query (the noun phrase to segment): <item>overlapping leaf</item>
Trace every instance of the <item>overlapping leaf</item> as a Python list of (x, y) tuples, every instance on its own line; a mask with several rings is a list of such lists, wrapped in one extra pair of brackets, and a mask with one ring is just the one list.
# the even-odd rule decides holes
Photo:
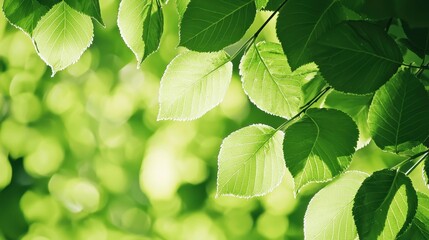
[(189, 51), (176, 57), (168, 66), (161, 80), (160, 95), (159, 97), (160, 105), (158, 120), (190, 120), (198, 118), (220, 103), (224, 97), (232, 77), (232, 64), (229, 60), (229, 56), (224, 51), (209, 53), (200, 53)]
[(375, 173), (365, 180), (357, 192), (353, 208), (353, 213), (358, 232), (359, 238), (363, 240), (370, 239), (384, 239), (388, 240), (393, 239), (402, 234), (406, 229), (413, 219), (417, 208), (417, 196), (410, 179), (406, 175), (399, 171), (387, 170), (382, 170)]
[(300, 66), (313, 61), (311, 49), (309, 47), (325, 32), (344, 19), (344, 15), (340, 4), (338, 0), (289, 0), (281, 10), (277, 22), (277, 35), (282, 45), (292, 70), (296, 69)]
[(368, 119), (368, 124), (373, 138), (376, 144), (381, 148), (398, 153), (424, 142), (429, 134), (429, 97), (423, 86), (417, 78), (408, 71), (400, 71), (390, 81), (376, 92), (370, 108)]
[(181, 22), (180, 33), (180, 45), (186, 47), (191, 50), (203, 52), (217, 51), (240, 40), (252, 23), (255, 17), (256, 11), (255, 0), (236, 0), (232, 1), (228, 0), (192, 0), (187, 7)]
[(121, 35), (127, 45), (134, 53), (138, 62), (138, 67), (143, 60), (158, 49), (163, 31), (163, 14), (160, 6), (157, 0), (122, 0), (120, 6), (118, 16), (118, 24)]
[(70, 6), (76, 10), (96, 19), (100, 24), (104, 26), (103, 20), (101, 14), (100, 6), (99, 4), (99, 0), (65, 0), (66, 3)]
[(386, 34), (383, 29), (376, 25), (362, 21), (347, 21), (338, 25), (319, 39), (312, 49), (314, 53), (314, 59), (326, 81), (337, 90), (350, 93), (363, 94), (374, 92), (391, 78), (395, 73), (402, 62), (402, 55), (395, 41)]
[(261, 109), (271, 114), (287, 118), (290, 118), (298, 112), (302, 100), (302, 96), (300, 89), (304, 79), (310, 74), (317, 71), (317, 66), (304, 67), (292, 72), (289, 67), (287, 61), (280, 44), (274, 43), (261, 42), (256, 45), (253, 45), (243, 57), (240, 66), (240, 73), (242, 77), (243, 87), (245, 91), (253, 103)]
[(425, 240), (429, 239), (429, 196), (423, 193), (417, 192), (418, 200), (418, 204), (417, 211), (415, 217), (412, 222), (412, 223), (405, 233), (398, 238), (400, 240)]
[(407, 38), (405, 41), (408, 43), (409, 48), (422, 58), (427, 54), (429, 54), (429, 27), (427, 28), (413, 28), (409, 26), (409, 24), (404, 21), (402, 21), (402, 26)]
[(328, 181), (342, 172), (349, 166), (351, 160), (351, 156), (354, 152), (358, 138), (358, 132), (357, 127), (353, 120), (346, 114), (340, 111), (332, 109), (309, 109), (306, 113), (300, 120), (286, 129), (285, 136), (284, 149), (286, 165), (294, 178), (296, 191), (308, 183), (313, 182), (317, 182)]
[(40, 57), (52, 68), (53, 75), (57, 72), (76, 62), (92, 42), (93, 36), (93, 27), (91, 19), (87, 16), (78, 12), (72, 8), (65, 2), (60, 2), (52, 7), (41, 19), (33, 33), (33, 38)]
[(177, 0), (176, 3), (177, 10), (180, 17), (183, 17), (185, 11), (190, 1), (191, 0)]
[(252, 125), (239, 130), (231, 134), (223, 141), (218, 160), (218, 164), (217, 195), (232, 195), (242, 197), (250, 197), (263, 195), (271, 191), (280, 184), (286, 169), (283, 155), (282, 146), (284, 135), (282, 131), (277, 131), (271, 127), (264, 125)]
[(361, 184), (368, 175), (365, 173), (355, 171), (351, 171), (345, 173), (333, 182), (318, 192), (311, 200), (307, 208), (304, 219), (304, 231), (305, 239), (318, 240), (325, 240), (352, 239), (356, 239), (357, 235), (356, 227), (353, 220), (352, 209), (355, 196)]

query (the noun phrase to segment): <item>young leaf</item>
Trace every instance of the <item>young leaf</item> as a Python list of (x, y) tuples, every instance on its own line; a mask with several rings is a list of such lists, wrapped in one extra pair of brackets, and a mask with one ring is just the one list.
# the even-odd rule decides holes
[(369, 111), (368, 124), (373, 138), (378, 147), (383, 149), (398, 153), (424, 142), (429, 133), (429, 97), (423, 86), (417, 78), (408, 71), (400, 71), (386, 84), (376, 92)]
[(56, 72), (64, 69), (78, 60), (83, 53), (90, 45), (93, 39), (93, 27), (91, 18), (78, 12), (72, 8), (65, 2), (60, 2), (52, 7), (41, 19), (34, 31), (33, 35), (33, 39), (39, 55), (52, 69), (52, 77)]
[(285, 134), (284, 149), (286, 164), (294, 179), (295, 183), (295, 191), (299, 192), (302, 187), (308, 183), (313, 182), (321, 182), (330, 180), (345, 170), (349, 165), (351, 160), (351, 156), (354, 152), (358, 138), (358, 132), (357, 127), (353, 120), (346, 114), (340, 111), (332, 109), (309, 109), (303, 117), (297, 122), (287, 128)]
[(410, 179), (406, 175), (399, 171), (387, 170), (382, 170), (374, 173), (363, 182), (356, 195), (353, 210), (354, 219), (356, 224), (359, 237), (361, 240), (370, 239), (385, 239), (387, 240), (394, 239), (403, 233), (411, 222), (416, 212), (417, 206), (417, 196)]
[(139, 67), (143, 60), (158, 49), (163, 31), (163, 14), (157, 0), (122, 0), (120, 4), (118, 16), (118, 25), (121, 35), (128, 47), (132, 50), (136, 57)]
[(232, 133), (223, 141), (218, 159), (218, 164), (217, 195), (232, 195), (240, 197), (251, 197), (263, 195), (271, 191), (279, 185), (285, 173), (285, 164), (282, 149), (282, 145), (284, 136), (283, 132), (276, 130), (269, 126), (259, 124), (246, 127)]
[(217, 51), (240, 40), (252, 23), (255, 17), (256, 11), (255, 0), (236, 0), (232, 1), (228, 0), (192, 0), (189, 4), (183, 16), (180, 29), (180, 45), (195, 51), (204, 52)]
[(318, 192), (311, 200), (307, 208), (304, 219), (304, 233), (305, 239), (318, 240), (318, 239), (322, 240), (353, 239), (357, 239), (357, 232), (352, 213), (354, 198), (360, 186), (368, 175), (365, 173), (354, 171), (346, 172), (333, 182)]
[(277, 22), (277, 35), (281, 43), (290, 65), (293, 71), (300, 66), (313, 61), (312, 53), (309, 47), (314, 42), (324, 33), (345, 18), (341, 6), (338, 0), (289, 0), (281, 10)]
[(266, 7), (267, 4), (269, 0), (255, 0), (256, 7), (259, 11), (260, 10)]
[(76, 10), (85, 14), (97, 20), (100, 24), (104, 26), (103, 20), (102, 20), (100, 7), (99, 2), (99, 0), (65, 0), (66, 3), (70, 6)]
[[(300, 88), (302, 84), (302, 79), (306, 77), (300, 73), (308, 69), (291, 72), (280, 44), (274, 43), (261, 42), (253, 45), (243, 57), (240, 66), (240, 73), (242, 77), (243, 87), (250, 100), (259, 108), (271, 114), (287, 118), (290, 118), (298, 112), (302, 97), (300, 92)], [(316, 72), (318, 68), (314, 67), (312, 71)]]
[(50, 6), (42, 4), (35, 0), (31, 1), (23, 0), (4, 0), (3, 7), (3, 11), (8, 20), (15, 26), (21, 29), (30, 35), (32, 35), (33, 31), (36, 27), (37, 23), (38, 23), (42, 16), (48, 12)]
[(344, 112), (351, 116), (356, 123), (358, 127), (359, 131), (359, 138), (357, 147), (358, 149), (362, 148), (368, 144), (371, 139), (371, 135), (369, 131), (369, 127), (367, 123), (368, 117), (368, 113), (372, 98), (372, 95), (356, 95), (348, 94), (336, 91), (332, 91), (327, 97), (325, 101), (325, 106), (329, 108), (333, 108)]
[(182, 18), (190, 1), (191, 0), (177, 0), (176, 3), (177, 10), (180, 18)]
[(232, 64), (229, 60), (229, 56), (224, 51), (209, 53), (200, 53), (189, 51), (177, 56), (168, 66), (161, 80), (160, 93), (159, 99), (160, 105), (158, 120), (192, 120), (200, 117), (220, 103), (224, 97), (232, 77)]
[(418, 201), (418, 205), (416, 214), (410, 226), (403, 235), (402, 235), (397, 239), (401, 240), (425, 240), (429, 239), (429, 197), (425, 194), (417, 192)]
[(376, 25), (362, 21), (347, 21), (338, 25), (319, 39), (312, 49), (314, 53), (314, 59), (326, 81), (337, 90), (350, 93), (363, 94), (374, 92), (391, 78), (402, 62), (402, 55), (395, 41), (385, 33), (383, 29)]

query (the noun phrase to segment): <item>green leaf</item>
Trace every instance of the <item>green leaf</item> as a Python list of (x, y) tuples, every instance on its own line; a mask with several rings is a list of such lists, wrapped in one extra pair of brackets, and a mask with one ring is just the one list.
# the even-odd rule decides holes
[(195, 51), (204, 52), (217, 51), (240, 40), (252, 23), (255, 17), (256, 12), (256, 8), (254, 0), (236, 0), (232, 1), (228, 0), (192, 0), (189, 4), (183, 16), (180, 29), (180, 45)]
[(188, 5), (191, 0), (177, 0), (176, 3), (177, 10), (180, 18), (182, 18), (186, 10)]
[(356, 144), (358, 139), (358, 133), (357, 126), (348, 115), (340, 111), (332, 109), (309, 109), (301, 119), (286, 129), (285, 134), (284, 149), (286, 164), (294, 179), (295, 183), (295, 191), (299, 192), (302, 187), (308, 183), (313, 182), (322, 182), (330, 180), (344, 171), (349, 165), (351, 160), (351, 156), (355, 151)]
[(360, 240), (371, 239), (384, 239), (389, 240), (394, 239), (399, 235), (403, 233), (411, 222), (416, 212), (417, 206), (417, 196), (410, 179), (406, 175), (399, 171), (387, 170), (384, 170), (373, 173), (370, 177), (365, 180), (359, 189), (355, 197), (355, 202), (353, 208), (353, 213)]
[(368, 144), (371, 140), (371, 136), (367, 122), (369, 109), (372, 99), (372, 95), (356, 95), (348, 94), (336, 91), (332, 91), (327, 97), (325, 101), (325, 106), (328, 108), (333, 108), (344, 112), (351, 116), (356, 123), (358, 127), (359, 131), (359, 138), (357, 147), (358, 149), (362, 148)]
[[(274, 43), (262, 42), (252, 45), (242, 59), (240, 66), (240, 73), (242, 77), (243, 87), (250, 100), (259, 108), (271, 114), (287, 118), (290, 118), (298, 113), (302, 97), (300, 91), (303, 80), (306, 75), (302, 74), (308, 72), (307, 69), (300, 69), (292, 73), (288, 65), (287, 61), (280, 44)], [(313, 71), (316, 72), (317, 68), (313, 66)]]
[(52, 69), (52, 77), (56, 72), (64, 69), (78, 60), (83, 53), (90, 45), (93, 39), (93, 25), (90, 17), (80, 13), (72, 8), (63, 1), (52, 7), (41, 19), (37, 26), (34, 30), (33, 37), (38, 53), (41, 57)]
[(374, 92), (391, 78), (402, 62), (402, 55), (395, 41), (386, 34), (383, 29), (376, 25), (362, 21), (348, 21), (340, 24), (326, 34), (318, 40), (313, 49), (315, 61), (326, 81), (337, 90), (350, 93), (363, 94)]
[(269, 0), (265, 8), (263, 9), (265, 10), (274, 11), (282, 4), (284, 0)]
[(376, 19), (374, 20), (387, 19), (393, 17), (395, 14), (395, 6), (392, 0), (375, 0), (377, 1), (371, 0), (340, 0), (345, 6), (361, 15), (366, 18)]
[(412, 223), (405, 233), (399, 237), (399, 240), (425, 240), (429, 239), (429, 207), (428, 209), (429, 203), (429, 197), (425, 194), (418, 192), (417, 193), (418, 199), (418, 203), (417, 212), (414, 219), (413, 219)]
[(192, 120), (200, 117), (220, 103), (224, 97), (232, 77), (232, 64), (229, 60), (229, 56), (224, 51), (209, 53), (201, 53), (189, 51), (179, 55), (171, 61), (164, 74), (161, 80), (160, 93), (159, 99), (160, 105), (158, 120)]
[(101, 14), (100, 6), (99, 4), (99, 0), (65, 0), (66, 3), (70, 6), (76, 10), (89, 16), (97, 20), (100, 24), (104, 26), (103, 20)]
[(263, 195), (271, 191), (280, 184), (286, 169), (282, 149), (284, 133), (276, 130), (269, 126), (259, 124), (246, 127), (234, 132), (224, 139), (221, 148), (218, 159), (218, 164), (217, 195), (232, 195), (240, 197), (251, 197)]
[(264, 8), (265, 8), (268, 3), (269, 0), (255, 0), (256, 8), (259, 10), (263, 9)]
[(312, 52), (309, 46), (317, 40), (324, 33), (338, 23), (342, 21), (345, 17), (340, 4), (338, 0), (289, 0), (281, 10), (277, 22), (277, 35), (281, 43), (290, 65), (293, 71), (300, 66), (313, 61)]
[(160, 6), (156, 0), (122, 0), (119, 8), (118, 19), (118, 25), (121, 35), (128, 47), (132, 50), (136, 57), (138, 64), (138, 68), (142, 62), (152, 53), (156, 51), (159, 47), (161, 38), (163, 31), (163, 15)]
[(21, 29), (28, 34), (32, 35), (33, 31), (36, 27), (37, 24), (43, 15), (47, 13), (49, 9), (49, 6), (43, 5), (39, 1), (33, 0), (30, 1), (26, 0), (4, 0), (3, 5), (3, 11), (8, 20), (15, 26)]
[(424, 160), (423, 171), (423, 176), (424, 182), (429, 189), (429, 157), (426, 157), (425, 162)]
[(427, 13), (427, 9), (429, 9), (429, 1), (425, 0), (393, 0), (394, 4), (389, 3), (395, 6), (396, 16), (404, 20), (413, 27), (420, 28), (425, 27), (429, 27), (429, 17)]
[(423, 84), (413, 75), (408, 71), (400, 71), (386, 84), (376, 92), (369, 111), (368, 124), (374, 141), (380, 148), (397, 153), (401, 152), (424, 142), (429, 134), (429, 98), (427, 93), (424, 88)]
[(409, 26), (409, 24), (404, 21), (402, 21), (402, 26), (405, 33), (408, 41), (411, 46), (411, 50), (412, 50), (417, 54), (422, 57), (429, 53), (429, 28), (413, 28)]
[[(315, 73), (312, 77), (312, 72), (308, 72), (310, 73), (305, 77), (304, 82), (301, 88), (301, 91), (303, 95), (302, 101), (300, 105), (302, 106), (309, 102), (320, 93), (327, 84), (326, 82), (320, 74), (319, 72), (315, 72)], [(300, 69), (308, 67), (313, 66), (318, 70), (317, 65), (313, 64), (310, 64), (300, 67)], [(313, 107), (314, 107), (318, 105), (313, 105)]]
[(345, 172), (345, 173), (317, 193), (311, 200), (307, 208), (304, 219), (304, 231), (305, 239), (318, 240), (318, 239), (322, 240), (357, 239), (357, 232), (352, 213), (354, 198), (360, 186), (368, 175), (365, 173), (354, 171)]

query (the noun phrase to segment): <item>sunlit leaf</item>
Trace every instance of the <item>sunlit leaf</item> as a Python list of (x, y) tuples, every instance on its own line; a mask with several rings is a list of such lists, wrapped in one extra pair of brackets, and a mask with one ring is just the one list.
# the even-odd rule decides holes
[[(308, 69), (302, 69), (292, 72), (289, 67), (287, 61), (280, 44), (264, 42), (261, 42), (256, 45), (253, 45), (242, 58), (240, 66), (240, 73), (242, 77), (243, 87), (252, 102), (261, 109), (271, 114), (287, 118), (290, 118), (298, 112), (302, 98), (300, 88), (306, 75), (302, 73), (307, 73)], [(318, 70), (314, 65), (312, 71), (316, 72)]]
[(318, 239), (323, 240), (356, 239), (357, 235), (356, 227), (353, 220), (352, 209), (355, 196), (360, 186), (368, 175), (365, 173), (355, 171), (351, 171), (345, 173), (333, 182), (318, 192), (312, 199), (308, 205), (304, 219), (304, 231), (305, 239), (317, 240)]
[(369, 111), (368, 124), (373, 138), (376, 144), (381, 148), (398, 153), (412, 147), (424, 142), (429, 134), (429, 97), (423, 86), (417, 78), (408, 71), (400, 71), (391, 80), (376, 92)]
[(417, 192), (418, 201), (418, 205), (416, 214), (410, 226), (403, 235), (402, 235), (397, 239), (401, 240), (425, 240), (429, 239), (429, 207), (428, 209), (429, 203), (429, 196), (423, 193)]
[(344, 19), (344, 15), (339, 1), (335, 0), (289, 0), (282, 9), (277, 20), (277, 35), (282, 45), (292, 70), (296, 69), (300, 66), (313, 61), (312, 55), (312, 51), (309, 47), (325, 32)]
[(120, 6), (118, 16), (118, 25), (122, 37), (129, 48), (134, 52), (139, 66), (143, 60), (158, 49), (163, 31), (163, 14), (156, 0), (122, 0)]
[(375, 173), (365, 180), (355, 196), (355, 200), (353, 208), (353, 213), (358, 232), (359, 238), (363, 240), (368, 239), (384, 239), (388, 240), (393, 239), (404, 232), (414, 217), (417, 207), (417, 196), (410, 179), (406, 175), (399, 171), (387, 170), (382, 170)]
[(252, 23), (255, 17), (256, 11), (255, 0), (236, 0), (232, 1), (226, 0), (192, 0), (189, 4), (183, 16), (180, 29), (180, 45), (185, 47), (191, 50), (203, 52), (217, 51), (240, 40)]
[(65, 0), (66, 3), (70, 6), (76, 10), (85, 14), (97, 20), (100, 24), (104, 26), (103, 20), (101, 14), (100, 6), (99, 4), (99, 0)]
[(337, 90), (350, 93), (364, 94), (374, 92), (392, 77), (402, 62), (402, 55), (395, 41), (386, 34), (383, 29), (376, 25), (362, 21), (348, 21), (342, 23), (321, 37), (313, 47), (314, 59), (326, 81)]
[(271, 191), (279, 185), (285, 173), (285, 164), (282, 150), (282, 146), (284, 135), (282, 131), (277, 131), (271, 127), (264, 125), (253, 125), (241, 129), (231, 134), (223, 141), (218, 160), (217, 195), (232, 195), (242, 197), (250, 197), (263, 195)]
[(209, 53), (200, 53), (189, 51), (176, 57), (168, 66), (161, 80), (160, 95), (159, 97), (160, 105), (158, 120), (192, 120), (200, 117), (220, 103), (224, 97), (232, 77), (232, 64), (229, 60), (229, 56), (224, 51)]
[(92, 42), (93, 36), (93, 27), (91, 19), (87, 16), (76, 11), (64, 2), (60, 2), (49, 10), (41, 19), (37, 26), (34, 30), (33, 37), (38, 52), (41, 57), (52, 69), (52, 75), (61, 70), (76, 62)]
[(312, 182), (321, 182), (330, 180), (345, 170), (349, 165), (351, 160), (351, 156), (354, 152), (358, 138), (358, 133), (357, 126), (348, 115), (340, 111), (332, 109), (309, 109), (301, 119), (286, 129), (285, 134), (284, 149), (286, 164), (294, 179), (295, 189), (297, 192), (306, 184)]

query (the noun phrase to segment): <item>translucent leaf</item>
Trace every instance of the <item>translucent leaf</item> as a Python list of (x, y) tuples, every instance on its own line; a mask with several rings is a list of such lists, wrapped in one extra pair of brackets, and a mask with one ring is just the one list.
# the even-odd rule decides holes
[(345, 173), (333, 182), (318, 192), (311, 200), (307, 208), (304, 219), (304, 231), (305, 239), (317, 240), (318, 239), (323, 240), (356, 239), (357, 235), (356, 227), (353, 220), (352, 209), (355, 196), (360, 186), (368, 175), (365, 173), (354, 171), (350, 171)]
[(371, 135), (369, 131), (369, 127), (367, 122), (368, 118), (368, 113), (371, 102), (373, 95), (358, 95), (348, 94), (336, 91), (332, 91), (327, 97), (325, 101), (325, 106), (328, 108), (334, 108), (342, 111), (346, 113), (353, 118), (357, 125), (359, 130), (359, 137), (358, 144), (357, 148), (359, 149), (365, 146), (369, 143), (371, 139)]
[(336, 0), (289, 0), (282, 9), (277, 20), (277, 35), (282, 45), (292, 70), (296, 69), (302, 65), (313, 61), (312, 54), (312, 50), (308, 47), (314, 42), (324, 33), (345, 18), (340, 3)]
[(418, 200), (418, 205), (416, 214), (410, 226), (405, 233), (398, 238), (400, 240), (425, 240), (429, 239), (429, 197), (425, 194), (417, 192)]
[(302, 187), (308, 183), (313, 182), (321, 182), (330, 180), (345, 170), (349, 165), (351, 160), (351, 156), (355, 151), (356, 144), (358, 139), (358, 132), (357, 127), (353, 120), (346, 114), (340, 111), (333, 109), (309, 109), (301, 119), (286, 129), (285, 134), (284, 149), (286, 164), (294, 179), (295, 183), (295, 191), (299, 192)]
[(429, 133), (429, 97), (423, 86), (417, 78), (408, 71), (400, 71), (391, 80), (376, 92), (369, 111), (368, 124), (373, 138), (375, 142), (380, 148), (398, 153), (424, 142)]
[(353, 210), (354, 219), (356, 224), (359, 237), (361, 240), (370, 239), (384, 239), (389, 240), (394, 239), (399, 235), (403, 233), (411, 222), (416, 212), (417, 206), (417, 196), (410, 179), (406, 175), (399, 171), (387, 170), (383, 170), (374, 173), (363, 182), (356, 195)]
[(32, 36), (33, 31), (36, 27), (37, 24), (43, 15), (46, 14), (51, 6), (43, 4), (38, 1), (18, 0), (4, 0), (3, 5), (3, 11), (8, 20), (15, 26), (21, 29)]
[(232, 195), (242, 197), (250, 197), (263, 195), (271, 191), (280, 184), (286, 169), (282, 149), (282, 144), (284, 136), (283, 132), (277, 131), (271, 127), (264, 125), (253, 125), (241, 129), (231, 134), (223, 141), (218, 159), (218, 168), (217, 191), (217, 195)]
[(393, 39), (387, 35), (383, 29), (376, 25), (362, 21), (348, 21), (340, 24), (330, 31), (321, 37), (313, 47), (314, 59), (326, 81), (337, 90), (350, 93), (363, 94), (374, 92), (391, 78), (395, 73), (402, 62), (402, 55), (397, 45)]
[(61, 70), (76, 62), (92, 42), (93, 36), (93, 26), (90, 17), (80, 13), (69, 6), (64, 2), (60, 2), (51, 8), (41, 19), (37, 26), (34, 30), (33, 37), (34, 42), (40, 56), (52, 69), (52, 75)]
[(236, 0), (232, 1), (228, 0), (192, 0), (189, 4), (183, 16), (180, 29), (180, 45), (185, 47), (191, 50), (203, 52), (217, 51), (240, 40), (252, 23), (255, 17), (256, 12), (256, 8), (254, 0)]
[(223, 100), (232, 77), (232, 64), (229, 60), (229, 56), (224, 51), (209, 53), (201, 53), (189, 51), (179, 55), (171, 61), (164, 74), (161, 80), (160, 93), (159, 99), (160, 105), (158, 120), (192, 120), (200, 117), (216, 106)]
[(139, 66), (143, 60), (158, 49), (163, 31), (163, 14), (156, 0), (122, 0), (120, 4), (118, 16), (118, 25), (121, 35), (128, 47), (132, 50), (135, 55)]
[[(300, 90), (303, 80), (307, 75), (303, 73), (308, 73), (308, 69), (304, 68), (291, 73), (287, 61), (280, 44), (274, 43), (261, 42), (256, 45), (253, 45), (242, 58), (240, 66), (240, 73), (242, 77), (243, 87), (250, 100), (259, 108), (271, 114), (287, 118), (290, 118), (298, 112), (302, 98)], [(313, 65), (312, 71), (316, 72), (318, 68)]]
[(70, 6), (76, 10), (85, 14), (97, 20), (100, 24), (104, 26), (103, 20), (102, 20), (100, 7), (99, 2), (99, 0), (65, 0), (66, 3)]

